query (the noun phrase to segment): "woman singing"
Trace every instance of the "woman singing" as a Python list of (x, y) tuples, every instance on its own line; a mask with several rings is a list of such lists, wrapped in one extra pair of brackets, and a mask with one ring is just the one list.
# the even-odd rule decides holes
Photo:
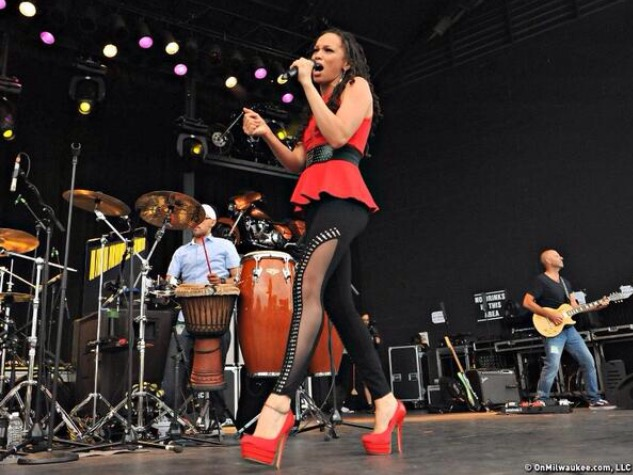
[(254, 436), (246, 435), (241, 440), (242, 458), (279, 467), (285, 441), (294, 423), (294, 417), (290, 408), (291, 398), (306, 376), (308, 366), (321, 330), (323, 311), (327, 312), (375, 402), (375, 419), (373, 432), (361, 438), (367, 454), (391, 454), (392, 431), (397, 428), (398, 451), (401, 451), (401, 429), (406, 412), (404, 406), (393, 395), (382, 370), (378, 355), (367, 336), (367, 330), (354, 306), (351, 293), (351, 243), (366, 227), (370, 214), (376, 212), (378, 208), (360, 174), (359, 163), (363, 156), (374, 116), (379, 115), (379, 105), (370, 82), (369, 69), (362, 48), (351, 34), (332, 28), (320, 35), (316, 41), (310, 59), (300, 58), (292, 63), (291, 68), (297, 68), (297, 78), (304, 91), (310, 111), (310, 115), (300, 143), (291, 151), (274, 134), (261, 116), (249, 109), (244, 109), (243, 131), (248, 135), (262, 138), (280, 162), (288, 169), (301, 174), (291, 199), (292, 203), (305, 212), (306, 221), (305, 250), (297, 267), (293, 290), (293, 317), (281, 374), (260, 415)]

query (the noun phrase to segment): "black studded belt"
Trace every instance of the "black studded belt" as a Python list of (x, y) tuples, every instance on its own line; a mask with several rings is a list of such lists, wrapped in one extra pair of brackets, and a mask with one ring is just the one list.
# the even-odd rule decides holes
[(316, 163), (321, 163), (330, 160), (345, 160), (358, 166), (362, 157), (362, 155), (355, 147), (348, 145), (335, 149), (331, 146), (326, 144), (311, 148), (306, 154), (306, 168)]

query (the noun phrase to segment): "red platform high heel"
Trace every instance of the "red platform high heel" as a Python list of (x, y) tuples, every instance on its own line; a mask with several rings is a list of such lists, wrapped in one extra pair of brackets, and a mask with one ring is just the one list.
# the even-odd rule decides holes
[[(284, 446), (288, 436), (294, 424), (294, 416), (292, 411), (288, 411), (283, 425), (280, 431), (276, 437), (272, 439), (258, 437), (246, 434), (242, 438), (240, 443), (242, 458), (261, 464), (274, 465), (278, 468), (280, 467)], [(275, 409), (271, 407), (274, 411), (279, 412)]]
[(394, 414), (390, 420), (387, 429), (380, 433), (374, 433), (363, 435), (362, 440), (363, 445), (367, 454), (372, 455), (387, 455), (391, 454), (392, 448), (392, 437), (394, 428), (397, 428), (397, 438), (398, 452), (402, 454), (402, 425), (406, 414), (406, 410), (402, 402), (398, 400), (398, 404)]

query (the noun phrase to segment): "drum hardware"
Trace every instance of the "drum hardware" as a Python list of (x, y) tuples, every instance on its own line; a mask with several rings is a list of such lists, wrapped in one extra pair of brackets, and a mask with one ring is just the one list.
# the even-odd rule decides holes
[[(92, 415), (90, 420), (92, 424), (96, 424), (97, 420), (97, 409), (99, 401), (105, 406), (109, 412), (113, 412), (113, 406), (99, 391), (99, 370), (101, 355), (101, 346), (103, 342), (101, 338), (101, 326), (104, 308), (104, 296), (103, 296), (105, 264), (105, 246), (108, 241), (107, 235), (102, 235), (100, 241), (100, 257), (98, 303), (96, 331), (96, 339), (91, 351), (94, 353), (94, 372), (93, 391), (70, 411), (71, 417), (76, 417), (78, 413), (81, 409), (92, 401)], [(112, 414), (125, 424), (127, 421), (117, 413)]]
[[(131, 318), (132, 298), (129, 299), (129, 311), (128, 332), (130, 336), (134, 334), (134, 322), (138, 323), (139, 332), (137, 346), (139, 353), (139, 367), (138, 384), (133, 387), (131, 383), (131, 375), (133, 344), (134, 338), (128, 337), (130, 376), (126, 397), (88, 430), (87, 434), (97, 432), (113, 417), (117, 417), (122, 408), (127, 407), (126, 432), (126, 442), (138, 441), (137, 435), (148, 430), (152, 422), (168, 416), (190, 430), (196, 431), (190, 422), (180, 417), (155, 394), (146, 390), (145, 375), (145, 328), (147, 320), (145, 305), (148, 293), (149, 272), (151, 268), (149, 263), (166, 229), (184, 229), (204, 219), (204, 210), (194, 199), (184, 194), (173, 192), (154, 192), (141, 196), (136, 203), (136, 207), (142, 219), (151, 224), (157, 224), (160, 217), (160, 229), (156, 232), (154, 242), (146, 258), (130, 249), (131, 254), (141, 262), (141, 271), (134, 283), (134, 288), (141, 278), (140, 310), (138, 317)], [(155, 417), (146, 424), (144, 416), (146, 401), (155, 403), (157, 410)], [(131, 248), (131, 240), (126, 240), (105, 218), (101, 212), (95, 209), (98, 219), (103, 221)], [(136, 399), (136, 425), (132, 424), (132, 399)], [(130, 280), (133, 275), (133, 266), (130, 261)], [(155, 446), (145, 441), (144, 445)]]
[[(9, 252), (8, 255), (15, 255), (35, 262), (36, 268), (36, 282), (34, 286), (31, 327), (30, 336), (26, 338), (29, 345), (27, 378), (12, 388), (0, 402), (0, 413), (10, 400), (15, 399), (18, 403), (23, 414), (23, 427), (25, 431), (31, 431), (31, 437), (41, 437), (42, 433), (33, 434), (35, 428), (39, 423), (37, 415), (39, 405), (36, 400), (36, 416), (32, 420), (33, 387), (41, 389), (36, 395), (43, 394), (53, 403), (54, 410), (61, 414), (63, 422), (72, 431), (77, 435), (81, 435), (81, 431), (64, 410), (53, 398), (53, 396), (43, 384), (38, 384), (34, 376), (36, 351), (38, 344), (37, 328), (38, 324), (38, 315), (40, 311), (40, 296), (43, 289), (41, 285), (41, 277), (45, 262), (42, 257), (34, 258)], [(26, 395), (23, 402), (19, 392), (22, 387), (26, 387)], [(27, 444), (31, 441), (26, 441), (16, 446), (16, 451)], [(40, 355), (40, 361), (39, 368), (43, 368), (43, 355)], [(42, 375), (38, 373), (38, 378)]]

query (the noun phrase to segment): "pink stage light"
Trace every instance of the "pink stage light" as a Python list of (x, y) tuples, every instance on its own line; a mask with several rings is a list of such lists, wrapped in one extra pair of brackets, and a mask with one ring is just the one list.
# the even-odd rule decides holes
[(47, 45), (51, 45), (55, 43), (55, 38), (53, 34), (51, 32), (47, 31), (42, 31), (39, 36), (42, 42)]
[(138, 43), (140, 47), (144, 49), (148, 49), (152, 47), (153, 45), (153, 40), (151, 36), (144, 36), (140, 38)]
[(290, 103), (294, 100), (294, 96), (293, 94), (288, 92), (288, 93), (283, 94), (281, 99), (283, 103), (289, 104)]
[(187, 74), (188, 69), (186, 65), (181, 63), (178, 63), (174, 68), (174, 73), (179, 76), (183, 76)]

